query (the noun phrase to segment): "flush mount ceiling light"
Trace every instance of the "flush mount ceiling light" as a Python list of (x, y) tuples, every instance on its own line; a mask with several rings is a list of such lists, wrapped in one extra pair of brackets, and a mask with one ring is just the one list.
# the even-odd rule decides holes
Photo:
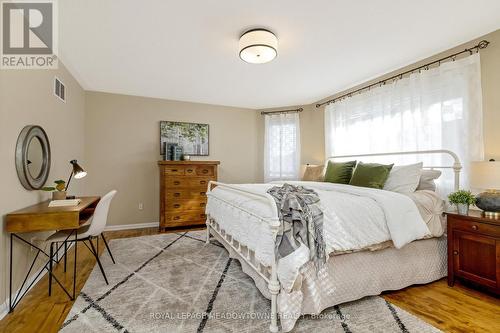
[(239, 55), (242, 60), (248, 63), (257, 64), (263, 64), (272, 61), (277, 55), (278, 39), (273, 33), (268, 30), (262, 29), (254, 29), (246, 32), (240, 37), (239, 44)]

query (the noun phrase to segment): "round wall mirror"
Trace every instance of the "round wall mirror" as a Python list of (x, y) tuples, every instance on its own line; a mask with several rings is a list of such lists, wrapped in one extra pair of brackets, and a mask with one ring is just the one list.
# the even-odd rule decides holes
[(16, 148), (16, 168), (19, 179), (21, 183), (26, 189), (33, 190), (40, 189), (45, 183), (49, 174), (51, 161), (49, 140), (44, 130), (40, 126), (30, 125), (23, 128), (18, 138)]
[(42, 171), (43, 163), (43, 149), (41, 141), (38, 137), (33, 137), (28, 145), (27, 160), (28, 171), (31, 177), (35, 179), (39, 177)]

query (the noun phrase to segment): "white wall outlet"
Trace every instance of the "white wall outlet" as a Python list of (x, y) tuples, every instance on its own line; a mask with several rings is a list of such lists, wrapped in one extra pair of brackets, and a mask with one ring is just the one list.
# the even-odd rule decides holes
[(144, 206), (143, 208), (143, 203), (141, 203), (143, 202), (139, 203), (138, 208), (139, 210), (143, 210)]

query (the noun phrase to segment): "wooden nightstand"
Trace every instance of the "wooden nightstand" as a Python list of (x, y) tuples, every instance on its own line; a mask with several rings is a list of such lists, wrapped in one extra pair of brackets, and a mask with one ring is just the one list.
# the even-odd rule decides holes
[(500, 220), (485, 218), (481, 212), (477, 211), (470, 211), (469, 215), (465, 216), (454, 213), (447, 213), (448, 257), (448, 285), (453, 286), (456, 277), (478, 284), (495, 293), (500, 294)]

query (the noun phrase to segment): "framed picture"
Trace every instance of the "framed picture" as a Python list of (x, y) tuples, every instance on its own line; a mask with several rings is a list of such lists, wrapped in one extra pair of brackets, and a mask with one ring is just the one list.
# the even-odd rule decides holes
[(182, 147), (184, 155), (201, 156), (209, 156), (209, 124), (203, 124), (182, 122), (160, 121), (160, 154), (164, 154), (165, 147), (169, 144), (176, 144)]

